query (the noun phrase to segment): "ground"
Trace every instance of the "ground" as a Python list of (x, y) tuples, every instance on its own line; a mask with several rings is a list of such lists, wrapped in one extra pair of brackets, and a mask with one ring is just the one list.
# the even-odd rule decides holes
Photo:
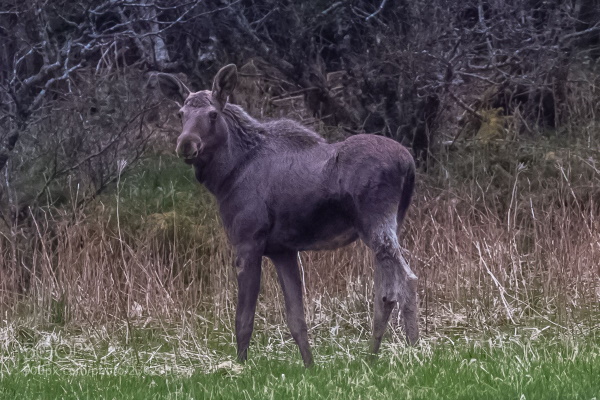
[(4, 329), (0, 365), (0, 398), (13, 399), (163, 399), (390, 399), (394, 398), (419, 399), (445, 398), (468, 399), (592, 399), (600, 397), (600, 338), (594, 330), (579, 326), (566, 330), (546, 325), (546, 329), (526, 326), (490, 330), (481, 335), (435, 333), (424, 337), (416, 347), (405, 346), (398, 330), (388, 337), (379, 356), (374, 359), (366, 353), (368, 338), (346, 330), (319, 330), (315, 348), (315, 367), (305, 370), (295, 346), (285, 331), (277, 329), (257, 334), (251, 348), (250, 360), (244, 366), (233, 361), (234, 350), (233, 335), (227, 330), (194, 339), (176, 328), (171, 331), (173, 336), (158, 334), (159, 330), (136, 327), (136, 340), (128, 345), (91, 331), (25, 332), (14, 327)]

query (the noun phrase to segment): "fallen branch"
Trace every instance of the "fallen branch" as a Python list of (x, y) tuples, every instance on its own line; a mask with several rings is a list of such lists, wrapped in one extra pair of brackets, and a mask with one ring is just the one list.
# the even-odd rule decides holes
[(456, 101), (458, 105), (475, 117), (480, 121), (484, 121), (485, 119), (483, 116), (461, 100), (457, 96), (450, 92), (449, 94), (452, 99)]

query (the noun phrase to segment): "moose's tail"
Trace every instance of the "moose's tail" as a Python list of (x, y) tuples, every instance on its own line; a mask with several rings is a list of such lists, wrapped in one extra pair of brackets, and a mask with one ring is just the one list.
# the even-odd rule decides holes
[(411, 164), (404, 178), (403, 185), (401, 189), (401, 196), (397, 215), (398, 229), (400, 229), (405, 217), (407, 211), (410, 205), (413, 196), (415, 181), (415, 169), (414, 164)]

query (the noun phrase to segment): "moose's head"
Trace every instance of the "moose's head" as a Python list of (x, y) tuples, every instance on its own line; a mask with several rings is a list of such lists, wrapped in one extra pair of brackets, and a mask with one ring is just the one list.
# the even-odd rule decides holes
[(227, 127), (223, 112), (229, 97), (237, 85), (237, 68), (233, 63), (222, 68), (217, 74), (214, 79), (212, 91), (207, 90), (196, 92), (192, 92), (176, 77), (170, 74), (159, 73), (157, 76), (160, 89), (165, 96), (181, 106), (179, 113), (182, 123), (182, 131), (177, 140), (176, 154), (187, 163), (192, 164), (195, 160), (210, 157), (215, 149), (227, 142)]

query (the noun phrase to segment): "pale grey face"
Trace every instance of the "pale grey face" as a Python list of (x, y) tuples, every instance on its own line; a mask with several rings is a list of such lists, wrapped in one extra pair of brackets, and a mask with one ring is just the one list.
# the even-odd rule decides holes
[(211, 93), (208, 91), (201, 91), (189, 95), (179, 112), (182, 122), (182, 131), (177, 140), (176, 154), (190, 164), (199, 157), (208, 155), (215, 150), (216, 147), (224, 143), (227, 137), (226, 132), (226, 126), (220, 111), (213, 104)]
[(157, 73), (156, 75), (160, 89), (166, 97), (179, 104), (184, 103), (179, 112), (182, 122), (182, 131), (177, 140), (176, 152), (178, 156), (184, 159), (186, 163), (193, 164), (196, 160), (201, 162), (209, 159), (217, 148), (227, 142), (227, 125), (222, 113), (225, 108), (228, 99), (237, 84), (237, 70), (235, 65), (231, 64), (221, 68), (214, 79), (212, 91), (206, 90), (192, 93), (182, 81), (171, 74)]

